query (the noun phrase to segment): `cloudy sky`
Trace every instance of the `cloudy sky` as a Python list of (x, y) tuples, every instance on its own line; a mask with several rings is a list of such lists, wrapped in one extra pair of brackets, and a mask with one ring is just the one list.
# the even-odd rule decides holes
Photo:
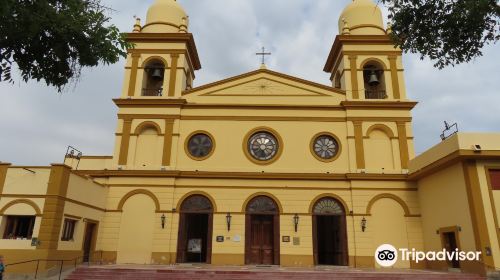
[[(337, 21), (342, 9), (350, 0), (179, 0), (190, 16), (190, 31), (194, 34), (203, 68), (197, 74), (195, 86), (254, 70), (259, 66), (259, 59), (253, 54), (264, 45), (273, 53), (267, 64), (270, 69), (325, 84), (330, 84), (328, 75), (322, 70), (337, 31)], [(35, 82), (10, 84), (0, 83), (0, 161), (9, 162), (19, 165), (43, 165), (62, 161), (68, 145), (73, 145), (88, 155), (110, 155), (113, 149), (117, 110), (111, 99), (120, 96), (123, 79), (123, 61), (114, 65), (85, 70), (79, 84), (62, 94), (44, 84)], [(406, 54), (404, 58), (407, 90), (410, 98), (420, 102), (413, 112), (417, 152), (421, 153), (438, 142), (444, 120), (458, 123), (461, 131), (500, 131), (500, 93), (496, 84), (499, 80), (500, 45), (486, 47), (483, 57), (470, 64), (444, 70), (435, 70), (431, 61), (421, 61), (418, 56)], [(154, 0), (102, 0), (105, 4), (113, 8), (112, 21), (123, 31), (131, 31), (134, 15), (144, 18), (148, 7)]]

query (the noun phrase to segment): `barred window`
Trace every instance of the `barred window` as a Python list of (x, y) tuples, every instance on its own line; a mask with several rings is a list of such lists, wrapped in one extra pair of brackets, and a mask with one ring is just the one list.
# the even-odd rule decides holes
[(72, 219), (65, 219), (64, 224), (61, 240), (64, 241), (73, 241), (74, 239), (74, 232), (76, 225), (77, 221)]

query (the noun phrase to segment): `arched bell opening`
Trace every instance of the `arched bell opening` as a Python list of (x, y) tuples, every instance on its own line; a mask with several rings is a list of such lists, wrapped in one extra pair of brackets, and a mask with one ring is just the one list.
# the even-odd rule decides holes
[(144, 78), (143, 83), (142, 96), (162, 96), (164, 80), (165, 70), (165, 65), (162, 61), (157, 59), (153, 59), (147, 63), (144, 69)]
[(365, 99), (385, 99), (389, 96), (387, 96), (385, 80), (384, 69), (380, 63), (374, 61), (370, 61), (364, 65), (363, 69), (363, 73), (365, 93)]
[(177, 263), (211, 263), (212, 241), (213, 217), (214, 208), (210, 200), (205, 196), (196, 194), (188, 197), (182, 203), (180, 209), (180, 214), (177, 251)]
[(347, 232), (346, 219), (346, 212), (341, 202), (331, 197), (325, 197), (320, 199), (314, 204), (313, 211), (313, 243), (314, 260), (316, 265), (324, 265), (347, 266), (348, 262)]

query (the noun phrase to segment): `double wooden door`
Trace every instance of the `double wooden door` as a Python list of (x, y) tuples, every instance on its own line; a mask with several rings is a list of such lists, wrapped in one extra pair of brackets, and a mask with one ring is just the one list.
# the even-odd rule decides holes
[(275, 241), (274, 230), (274, 215), (250, 215), (250, 239), (248, 245), (249, 247), (247, 251), (248, 257), (247, 263), (252, 264), (258, 264), (271, 265), (275, 264), (275, 249), (274, 245)]

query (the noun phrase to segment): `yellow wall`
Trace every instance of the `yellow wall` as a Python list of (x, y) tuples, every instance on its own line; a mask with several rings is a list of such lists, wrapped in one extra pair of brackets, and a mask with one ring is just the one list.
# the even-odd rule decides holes
[(118, 246), (118, 256), (117, 263), (124, 263), (147, 264), (151, 263), (151, 254), (153, 250), (152, 242), (155, 223), (154, 222), (155, 215), (154, 214), (155, 209), (150, 197), (143, 195), (137, 195), (132, 197), (125, 203), (121, 219)]
[[(386, 198), (379, 200), (374, 204), (372, 211), (372, 216), (370, 219), (370, 227), (373, 227), (372, 233), (373, 235), (373, 248), (376, 248), (383, 244), (390, 244), (397, 248), (410, 248), (408, 240), (408, 235), (404, 210), (396, 201)], [(402, 261), (400, 256), (398, 262), (393, 266), (396, 268), (410, 268), (410, 264), (409, 261)], [(381, 267), (377, 264), (378, 267)]]
[(435, 232), (441, 228), (456, 226), (460, 226), (462, 230), (459, 234), (460, 249), (466, 251), (475, 251), (476, 249), (474, 238), (474, 234), (471, 220), (462, 164), (458, 163), (420, 180), (418, 183), (419, 189), (419, 198), (422, 214), (422, 219), (425, 248), (428, 251), (437, 251), (443, 249), (440, 238), (441, 237)]

